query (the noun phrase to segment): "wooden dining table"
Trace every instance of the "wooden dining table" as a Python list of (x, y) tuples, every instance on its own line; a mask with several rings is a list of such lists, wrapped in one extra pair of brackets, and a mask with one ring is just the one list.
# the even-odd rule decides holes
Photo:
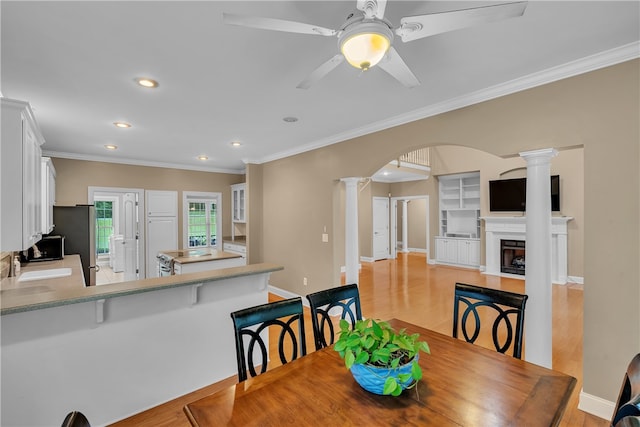
[(404, 328), (411, 333), (417, 333), (430, 345), (431, 355), (422, 354), (419, 363), (423, 370), (423, 378), (415, 388), (406, 390), (398, 397), (376, 395), (362, 389), (355, 381), (337, 352), (330, 346), (186, 405), (184, 410), (193, 426), (342, 426), (556, 426), (561, 419), (570, 396), (576, 384), (576, 379), (563, 373), (552, 370), (393, 318), (390, 322), (395, 329)]

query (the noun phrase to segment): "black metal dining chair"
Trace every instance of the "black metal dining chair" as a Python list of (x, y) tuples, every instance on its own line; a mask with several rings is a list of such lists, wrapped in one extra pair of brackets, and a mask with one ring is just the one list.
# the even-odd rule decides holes
[[(481, 316), (486, 319), (487, 313), (480, 314), (477, 308), (488, 307), (489, 314), (495, 314), (492, 324), (491, 336), (496, 350), (501, 353), (505, 353), (513, 344), (513, 356), (520, 359), (522, 355), (522, 348), (525, 308), (528, 297), (527, 295), (461, 283), (455, 283), (455, 290), (453, 320), (453, 337), (457, 339), (460, 331), (467, 342), (474, 343), (480, 335), (481, 325)], [(501, 339), (501, 330), (506, 330), (506, 336)], [(460, 316), (460, 304), (464, 307)]]
[(330, 315), (335, 312), (336, 316), (340, 311), (340, 318), (348, 320), (353, 328), (356, 321), (362, 319), (362, 315), (359, 292), (357, 284), (350, 284), (329, 289), (310, 294), (306, 296), (310, 304), (312, 324), (316, 351), (334, 343), (335, 337), (335, 328)]
[[(269, 356), (269, 341), (266, 337), (269, 332), (279, 331), (278, 340), (278, 353), (281, 363), (284, 364), (306, 354), (306, 347), (303, 309), (301, 297), (264, 304), (244, 309), (231, 313), (234, 326), (239, 381), (247, 380), (247, 370), (252, 377), (265, 372), (268, 366)], [(258, 364), (253, 359), (259, 355)], [(256, 372), (256, 366), (260, 366), (260, 372)], [(297, 335), (294, 330), (297, 321)]]
[(640, 427), (640, 416), (627, 416), (622, 418), (616, 423), (614, 427)]
[(85, 415), (78, 411), (73, 411), (68, 413), (63, 421), (61, 427), (90, 427), (90, 424), (88, 420)]
[(631, 360), (624, 375), (621, 387), (611, 422), (611, 426), (616, 426), (626, 417), (633, 416), (637, 417), (640, 416), (640, 353), (638, 353)]

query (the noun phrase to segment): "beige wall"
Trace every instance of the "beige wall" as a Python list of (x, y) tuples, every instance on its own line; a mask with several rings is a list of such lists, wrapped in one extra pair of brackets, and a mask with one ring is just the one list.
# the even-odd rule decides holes
[[(574, 217), (568, 224), (568, 276), (583, 278), (584, 273), (584, 150), (581, 146), (561, 150), (551, 162), (551, 174), (560, 175), (561, 187), (561, 211), (552, 214)], [(489, 153), (466, 147), (456, 146), (438, 146), (431, 149), (432, 161), (432, 173), (437, 176), (465, 172), (479, 171), (481, 187), (481, 216), (507, 216), (520, 215), (516, 213), (489, 212), (489, 181), (503, 178), (526, 177), (526, 162), (519, 157), (502, 158)], [(430, 226), (433, 231), (431, 241), (432, 255), (435, 256), (435, 243), (433, 238), (439, 231), (438, 202), (437, 185), (431, 197), (431, 216)], [(484, 235), (481, 235), (481, 265), (485, 261)]]
[[(280, 288), (302, 295), (337, 284), (344, 261), (344, 187), (339, 178), (371, 175), (390, 160), (405, 152), (422, 147), (447, 145), (466, 146), (499, 157), (516, 156), (518, 152), (551, 147), (562, 149), (582, 146), (584, 184), (568, 190), (563, 180), (563, 214), (572, 215), (573, 205), (579, 206), (580, 192), (584, 193), (584, 219), (570, 222), (572, 229), (570, 253), (580, 258), (574, 231), (583, 229), (584, 313), (584, 392), (612, 401), (617, 397), (621, 375), (631, 357), (640, 347), (640, 244), (640, 200), (639, 61), (635, 60), (357, 138), (317, 150), (247, 168), (250, 221), (251, 262), (265, 261), (283, 265), (286, 269), (272, 275), (271, 283)], [(86, 203), (88, 186), (124, 187), (223, 192), (225, 230), (230, 223), (230, 184), (244, 181), (242, 175), (226, 175), (59, 159), (53, 159), (58, 175), (58, 204)], [(552, 169), (577, 160), (567, 151), (552, 161)], [(444, 157), (435, 157), (434, 168), (441, 171), (454, 168)], [(436, 179), (428, 179), (428, 194), (437, 195)], [(437, 215), (431, 215), (431, 235), (437, 234)], [(329, 234), (329, 243), (320, 241), (325, 226)], [(455, 167), (477, 171), (478, 165)], [(437, 205), (437, 196), (430, 199), (431, 209)], [(564, 198), (574, 194), (576, 198), (564, 204)], [(308, 277), (308, 286), (302, 286), (302, 277)], [(257, 214), (262, 222), (254, 225)]]
[[(498, 213), (489, 211), (488, 181), (503, 178), (526, 177), (526, 162), (519, 157), (502, 158), (486, 152), (463, 146), (437, 146), (431, 148), (432, 176), (427, 180), (414, 181), (391, 184), (375, 184), (374, 188), (382, 188), (378, 195), (385, 196), (390, 193), (392, 197), (429, 195), (430, 258), (435, 258), (435, 242), (434, 237), (439, 235), (439, 203), (438, 176), (458, 173), (479, 171), (481, 182), (481, 216), (513, 216), (519, 213)], [(561, 183), (561, 211), (552, 214), (574, 217), (569, 223), (568, 250), (568, 275), (582, 279), (584, 272), (583, 252), (584, 238), (584, 149), (580, 147), (573, 147), (562, 151), (551, 161), (551, 173), (560, 175)], [(409, 248), (426, 249), (424, 238), (426, 232), (424, 202), (412, 201), (408, 207)], [(365, 257), (371, 257), (371, 191), (365, 190), (359, 193), (360, 254)], [(401, 216), (402, 210), (399, 204), (398, 211), (398, 241), (402, 238)], [(485, 264), (484, 235), (481, 235), (481, 264)]]
[(137, 188), (147, 190), (171, 190), (178, 191), (178, 206), (179, 210), (178, 233), (178, 243), (182, 246), (182, 191), (221, 192), (223, 199), (222, 203), (223, 215), (223, 235), (230, 235), (231, 225), (231, 201), (230, 184), (244, 182), (246, 176), (242, 175), (192, 171), (176, 169), (140, 166), (57, 158), (52, 158), (53, 163), (56, 170), (56, 204), (62, 206), (80, 204), (86, 204), (88, 200), (88, 186), (103, 187)]
[[(640, 300), (640, 228), (638, 224), (640, 199), (639, 158), (639, 60), (624, 63), (382, 131), (263, 165), (264, 260), (283, 265), (286, 269), (272, 276), (272, 284), (300, 295), (336, 284), (344, 257), (335, 254), (344, 250), (343, 187), (338, 181), (342, 177), (369, 176), (399, 154), (424, 146), (455, 145), (466, 146), (501, 157), (515, 156), (522, 151), (552, 147), (560, 149), (584, 145), (584, 275), (585, 281), (584, 326), (584, 392), (614, 401), (619, 388), (620, 376), (631, 357), (640, 347), (640, 312), (637, 308)], [(320, 235), (323, 226), (328, 226), (332, 244), (321, 244)], [(302, 277), (309, 277), (309, 286), (302, 287)]]
[(262, 237), (264, 232), (263, 211), (263, 199), (262, 197), (264, 192), (262, 186), (262, 165), (251, 164), (247, 164), (246, 169), (246, 175), (247, 181), (245, 197), (246, 204), (245, 209), (247, 220), (246, 228), (247, 232), (247, 263), (252, 263), (252, 260), (260, 260), (264, 258), (263, 248), (264, 249)]

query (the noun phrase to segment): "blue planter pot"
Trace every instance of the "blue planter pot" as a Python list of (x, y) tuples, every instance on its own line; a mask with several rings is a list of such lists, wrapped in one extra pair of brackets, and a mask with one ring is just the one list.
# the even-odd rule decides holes
[[(394, 369), (372, 366), (373, 365), (353, 364), (350, 370), (353, 376), (356, 381), (361, 387), (370, 392), (375, 394), (382, 395), (385, 381), (390, 376), (397, 378), (398, 374), (411, 374), (412, 364), (411, 362)], [(408, 381), (404, 382), (397, 381), (402, 386), (403, 391), (413, 385), (414, 381), (411, 377)], [(418, 355), (416, 355), (415, 360), (418, 360)]]

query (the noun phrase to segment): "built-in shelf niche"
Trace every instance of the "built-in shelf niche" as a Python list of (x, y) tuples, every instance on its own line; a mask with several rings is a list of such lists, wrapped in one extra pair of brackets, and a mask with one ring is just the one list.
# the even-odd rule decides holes
[(476, 238), (480, 238), (480, 176), (478, 171), (472, 173), (458, 174), (437, 177), (439, 178), (440, 199), (439, 203), (440, 209), (440, 235), (443, 237), (455, 237)]

